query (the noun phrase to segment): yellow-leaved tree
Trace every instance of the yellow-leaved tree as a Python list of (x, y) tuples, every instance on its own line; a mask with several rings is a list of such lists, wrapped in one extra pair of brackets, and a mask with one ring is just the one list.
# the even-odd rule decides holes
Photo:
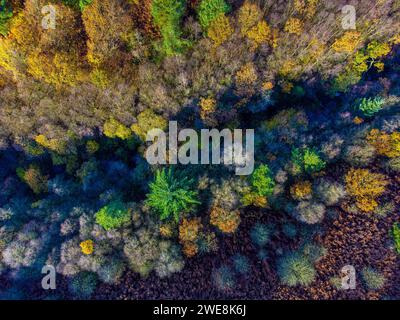
[(211, 22), (207, 31), (208, 36), (213, 40), (215, 46), (219, 46), (224, 42), (229, 39), (233, 32), (234, 31), (231, 25), (228, 17), (223, 14), (221, 14), (215, 19)]

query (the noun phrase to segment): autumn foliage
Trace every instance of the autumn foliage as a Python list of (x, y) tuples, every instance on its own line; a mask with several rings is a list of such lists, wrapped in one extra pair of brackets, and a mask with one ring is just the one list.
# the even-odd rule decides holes
[(359, 209), (365, 212), (369, 212), (374, 210), (378, 205), (376, 198), (383, 194), (385, 192), (388, 182), (383, 174), (374, 173), (367, 169), (351, 169), (345, 176), (346, 186), (348, 193), (355, 198), (356, 204)]
[(210, 215), (210, 223), (215, 226), (220, 230), (225, 233), (231, 233), (235, 232), (238, 227), (240, 223), (240, 214), (238, 210), (228, 211), (222, 208), (217, 207), (213, 207), (211, 210)]

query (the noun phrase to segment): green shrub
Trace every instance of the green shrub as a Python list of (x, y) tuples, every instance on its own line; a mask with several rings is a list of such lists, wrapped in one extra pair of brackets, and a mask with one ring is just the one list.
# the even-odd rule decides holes
[(368, 289), (374, 290), (381, 289), (384, 285), (386, 281), (385, 277), (381, 274), (372, 268), (368, 267), (362, 270), (361, 274), (366, 286), (368, 287)]
[(219, 15), (227, 13), (230, 11), (230, 6), (223, 0), (202, 0), (198, 8), (198, 15), (200, 23), (203, 28), (203, 29), (208, 30), (207, 29), (212, 21), (218, 17)]
[(399, 255), (400, 253), (400, 225), (397, 223), (393, 224), (392, 233), (395, 245), (396, 250)]
[(323, 169), (326, 165), (327, 164), (323, 161), (315, 150), (306, 149), (304, 153), (303, 159), (304, 161), (304, 167), (305, 171), (310, 173), (315, 172), (317, 172)]
[(319, 171), (325, 168), (326, 162), (322, 160), (319, 154), (315, 149), (311, 148), (296, 148), (292, 150), (292, 161), (294, 165), (298, 170), (307, 172), (311, 174)]
[(251, 184), (257, 195), (262, 196), (268, 196), (272, 194), (275, 185), (275, 181), (273, 180), (271, 172), (268, 166), (263, 164), (257, 167), (252, 174), (250, 180), (251, 180)]
[(13, 12), (10, 6), (8, 5), (6, 0), (0, 0), (0, 35), (5, 36), (7, 35), (8, 31), (9, 23), (9, 19), (13, 16)]
[(374, 98), (364, 98), (358, 101), (356, 105), (356, 110), (361, 112), (364, 116), (368, 117), (372, 117), (373, 115), (381, 110), (385, 101), (384, 100), (384, 99), (380, 97), (376, 97)]
[(106, 206), (100, 209), (96, 214), (96, 223), (97, 223), (107, 230), (118, 228), (130, 220), (130, 211), (126, 207), (121, 201), (113, 201)]
[(270, 240), (272, 233), (272, 229), (271, 227), (264, 224), (258, 223), (256, 224), (255, 224), (251, 230), (250, 235), (251, 238), (254, 244), (260, 247), (262, 247), (266, 245)]
[(290, 252), (283, 257), (279, 259), (278, 264), (278, 274), (280, 278), (282, 283), (289, 286), (293, 286), (300, 285), (305, 286), (309, 285), (314, 281), (316, 274), (315, 270), (312, 263), (303, 255), (296, 253)]
[(181, 0), (153, 0), (151, 13), (155, 23), (159, 28), (162, 36), (162, 40), (160, 45), (156, 47), (158, 51), (165, 55), (170, 56), (182, 52), (184, 48), (188, 45), (187, 41), (181, 39), (180, 23), (185, 10), (185, 1)]
[(161, 220), (167, 219), (173, 216), (176, 221), (179, 221), (180, 213), (190, 211), (194, 208), (194, 206), (200, 203), (197, 199), (197, 191), (190, 190), (191, 180), (186, 177), (174, 177), (170, 168), (168, 171), (163, 169), (161, 170), (157, 170), (154, 181), (149, 185), (150, 189), (150, 193), (147, 196), (146, 203), (160, 215)]
[(291, 155), (291, 159), (293, 163), (293, 164), (297, 171), (302, 171), (303, 169), (304, 160), (303, 157), (304, 157), (302, 149), (298, 148), (294, 148), (292, 151)]

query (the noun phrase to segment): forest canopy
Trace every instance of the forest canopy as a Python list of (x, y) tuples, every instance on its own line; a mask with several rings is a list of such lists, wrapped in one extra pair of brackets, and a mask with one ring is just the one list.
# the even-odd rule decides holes
[[(0, 0), (0, 299), (214, 299), (400, 299), (400, 77), (400, 1), (252, 0)], [(179, 129), (254, 129), (255, 169), (249, 176), (236, 176), (234, 166), (226, 164), (186, 165), (169, 163), (152, 165), (144, 157), (149, 147), (146, 135), (154, 127), (168, 133), (169, 121), (176, 121)], [(58, 289), (51, 292), (39, 289), (43, 265), (55, 266)], [(353, 265), (360, 280), (355, 290), (341, 290), (342, 267)], [(346, 4), (354, 7), (355, 17), (351, 11), (342, 10)]]

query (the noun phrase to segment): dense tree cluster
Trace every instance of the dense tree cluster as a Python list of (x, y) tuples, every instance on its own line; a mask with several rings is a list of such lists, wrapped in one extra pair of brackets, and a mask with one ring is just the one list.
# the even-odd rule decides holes
[[(214, 298), (300, 298), (321, 299), (352, 298), (399, 298), (400, 224), (400, 80), (398, 74), (400, 59), (400, 2), (360, 0), (356, 5), (356, 30), (344, 30), (341, 25), (343, 1), (305, 0), (282, 1), (224, 0), (0, 0), (0, 298), (92, 298), (110, 296), (120, 298), (195, 297)], [(177, 121), (179, 128), (192, 128), (197, 131), (206, 128), (251, 128), (255, 130), (255, 164), (253, 173), (246, 177), (236, 176), (231, 165), (151, 165), (145, 160), (147, 132), (155, 127), (167, 131), (169, 120)], [(52, 293), (38, 290), (32, 283), (40, 284), (42, 266), (54, 265), (64, 286)], [(353, 293), (340, 290), (341, 267), (354, 264), (362, 281)], [(41, 8), (51, 5), (55, 12), (55, 28), (44, 28), (42, 18), (51, 19)]]

